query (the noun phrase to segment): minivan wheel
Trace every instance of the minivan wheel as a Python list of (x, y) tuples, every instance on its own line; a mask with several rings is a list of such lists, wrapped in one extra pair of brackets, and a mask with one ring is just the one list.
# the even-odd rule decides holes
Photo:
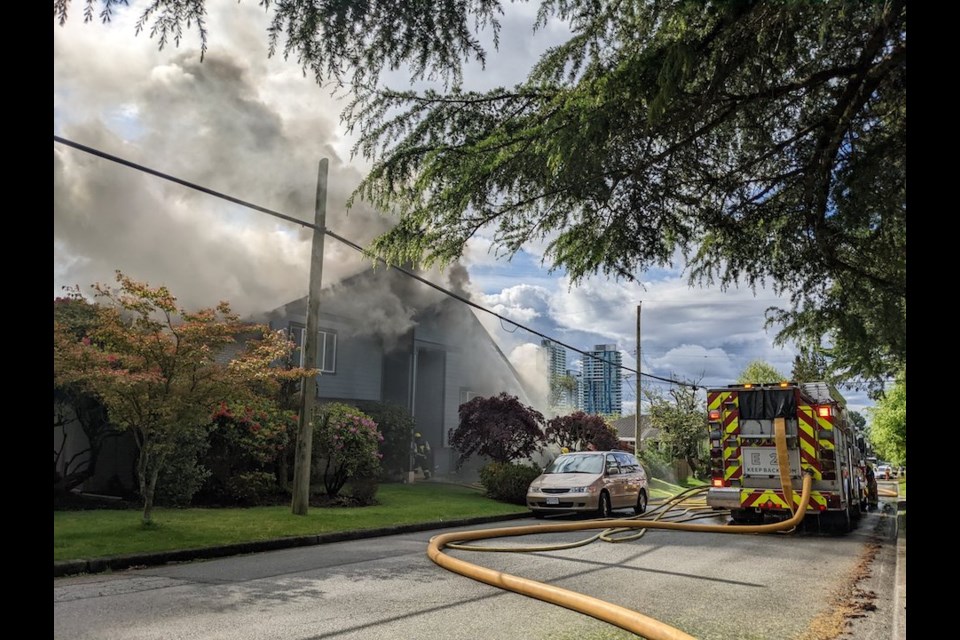
[(599, 499), (598, 516), (602, 518), (608, 518), (612, 516), (612, 507), (609, 494), (605, 491), (600, 494)]
[(645, 488), (639, 491), (637, 503), (634, 509), (636, 515), (642, 514), (646, 511), (648, 503), (648, 499)]

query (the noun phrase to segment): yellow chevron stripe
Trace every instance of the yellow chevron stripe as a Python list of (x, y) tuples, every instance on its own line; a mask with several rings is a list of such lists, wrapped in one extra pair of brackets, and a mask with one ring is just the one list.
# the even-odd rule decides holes
[[(826, 498), (818, 492), (811, 492), (811, 496), (810, 501), (808, 505), (808, 510), (817, 510), (816, 505), (826, 506), (827, 502)], [(794, 494), (794, 501), (798, 507), (799, 505), (799, 501), (800, 497), (798, 494)]]
[[(778, 507), (786, 509), (787, 505), (786, 501), (773, 490), (769, 489), (764, 491), (760, 495), (753, 503), (754, 506), (759, 506), (769, 502), (773, 503)], [(816, 505), (827, 506), (827, 499), (820, 492), (811, 492), (811, 497), (808, 505), (808, 509), (817, 510)], [(748, 489), (742, 489), (740, 495), (740, 503), (743, 504), (757, 491)], [(794, 500), (795, 506), (799, 506), (801, 497), (799, 493), (794, 493)]]
[[(772, 490), (764, 490), (757, 499), (753, 502), (754, 506), (759, 506), (765, 503), (770, 502), (779, 507), (786, 509), (788, 506), (785, 500), (779, 496)], [(741, 492), (741, 504), (755, 492), (747, 489)]]
[(726, 460), (731, 458), (734, 454), (737, 448), (738, 447), (727, 447), (726, 449), (725, 447), (723, 454), (723, 458)]
[(719, 409), (727, 398), (728, 398), (731, 392), (722, 392), (717, 394), (713, 401), (709, 404), (708, 409), (710, 410)]
[(726, 467), (724, 473), (724, 479), (729, 480), (733, 475), (740, 467), (739, 462), (738, 464)]
[(833, 442), (826, 440), (819, 440), (820, 447), (823, 449), (834, 450), (835, 446)]

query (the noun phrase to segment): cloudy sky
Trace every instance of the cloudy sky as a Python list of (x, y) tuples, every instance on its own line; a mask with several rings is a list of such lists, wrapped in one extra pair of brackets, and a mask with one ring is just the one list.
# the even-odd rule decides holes
[[(364, 246), (392, 221), (360, 203), (346, 212), (344, 203), (369, 166), (351, 155), (353, 140), (339, 122), (348, 95), (322, 88), (292, 60), (267, 56), (266, 15), (255, 1), (209, 0), (208, 51), (201, 63), (197, 32), (187, 32), (179, 46), (158, 51), (157, 42), (133, 31), (142, 2), (118, 8), (110, 25), (82, 22), (82, 2), (74, 0), (66, 26), (54, 25), (54, 134), (255, 204), (306, 220), (312, 220), (319, 159), (329, 159), (327, 228)], [(184, 188), (54, 142), (54, 296), (66, 286), (111, 282), (116, 269), (152, 284), (166, 284), (186, 306), (207, 306), (226, 298), (241, 315), (274, 308), (306, 294), (311, 235), (295, 225)], [(488, 238), (478, 236), (464, 257), (472, 299), (494, 311), (582, 350), (615, 342), (624, 353), (623, 365), (636, 369), (637, 304), (641, 304), (641, 372), (713, 385), (731, 384), (750, 360), (764, 360), (788, 376), (795, 351), (773, 347), (774, 329), (764, 329), (764, 310), (782, 303), (772, 292), (689, 287), (682, 266), (640, 274), (642, 285), (593, 277), (573, 287), (561, 271), (552, 273), (541, 261), (543, 245), (532, 245), (509, 261), (495, 258)], [(535, 35), (531, 30), (537, 5), (507, 3), (499, 52), (490, 51), (486, 67), (468, 66), (465, 75), (467, 88), (482, 89), (520, 82), (540, 51), (565, 37), (564, 25), (552, 22)], [(520, 371), (536, 370), (533, 347), (541, 339), (485, 313), (477, 314)], [(324, 285), (367, 268), (355, 251), (329, 238), (325, 245)], [(843, 390), (852, 409), (862, 411), (870, 403), (863, 393)], [(384, 82), (397, 89), (409, 86), (404, 72), (385, 75)], [(624, 414), (635, 411), (633, 381), (627, 383), (624, 395)], [(452, 274), (433, 272), (430, 280), (447, 285)], [(643, 386), (663, 386), (645, 376)], [(570, 366), (580, 355), (569, 352)]]

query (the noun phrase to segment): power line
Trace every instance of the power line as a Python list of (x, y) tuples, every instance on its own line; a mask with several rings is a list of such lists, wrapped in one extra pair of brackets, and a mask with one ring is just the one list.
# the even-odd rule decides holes
[(646, 373), (612, 362), (594, 354), (569, 345), (497, 313), (440, 286), (402, 267), (390, 264), (384, 259), (372, 253), (350, 240), (326, 228), (322, 229), (311, 223), (222, 193), (85, 145), (70, 140), (54, 134), (54, 141), (101, 158), (105, 159), (177, 184), (286, 221), (321, 232), (356, 250), (368, 258), (382, 263), (389, 268), (394, 269), (440, 292), (461, 302), (498, 318), (502, 323), (506, 321), (528, 332), (583, 355), (617, 368), (653, 379), (682, 386), (697, 387), (691, 384)]

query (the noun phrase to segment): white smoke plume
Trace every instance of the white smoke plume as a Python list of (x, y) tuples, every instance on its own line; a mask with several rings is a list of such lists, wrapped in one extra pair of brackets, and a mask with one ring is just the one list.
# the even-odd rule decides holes
[[(390, 220), (359, 204), (347, 213), (344, 204), (362, 176), (340, 156), (347, 144), (337, 127), (341, 105), (301, 72), (294, 62), (266, 58), (264, 34), (248, 8), (233, 6), (213, 32), (231, 39), (214, 42), (201, 63), (198, 50), (187, 47), (157, 52), (156, 42), (134, 36), (125, 13), (108, 26), (71, 21), (54, 31), (55, 134), (230, 196), (313, 223), (319, 159), (328, 158), (327, 228), (363, 246), (388, 228)], [(307, 294), (311, 230), (236, 205), (54, 142), (54, 293), (64, 286), (112, 282), (115, 269), (152, 284), (165, 284), (188, 307), (208, 306), (225, 299), (242, 315), (272, 308)], [(328, 285), (371, 266), (356, 250), (326, 238), (323, 282)]]

